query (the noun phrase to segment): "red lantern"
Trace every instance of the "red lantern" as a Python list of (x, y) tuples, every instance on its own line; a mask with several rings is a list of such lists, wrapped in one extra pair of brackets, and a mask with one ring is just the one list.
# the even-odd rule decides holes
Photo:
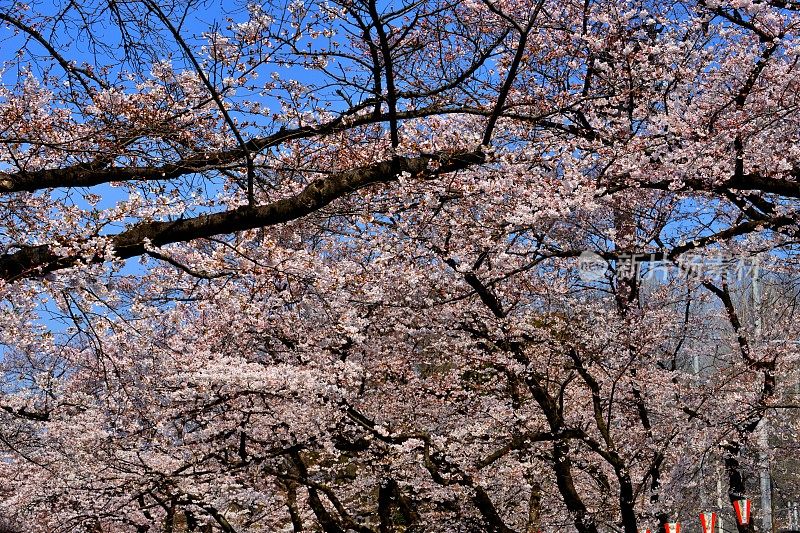
[(716, 513), (710, 512), (712, 513), (700, 513), (700, 519), (703, 533), (714, 533), (715, 523), (716, 525)]
[(748, 499), (733, 500), (733, 504), (735, 511), (738, 523), (741, 525), (746, 525), (750, 522), (751, 506), (751, 501)]

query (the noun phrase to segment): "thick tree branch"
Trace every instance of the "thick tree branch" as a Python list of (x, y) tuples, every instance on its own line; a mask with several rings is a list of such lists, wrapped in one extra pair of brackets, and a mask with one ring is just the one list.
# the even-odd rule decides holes
[[(143, 222), (109, 238), (110, 250), (116, 258), (124, 259), (144, 254), (149, 246), (158, 247), (173, 243), (188, 241), (284, 223), (307, 215), (324, 207), (335, 200), (369, 185), (389, 182), (397, 178), (398, 173), (406, 172), (417, 178), (427, 178), (482, 163), (485, 157), (480, 150), (455, 154), (437, 153), (412, 157), (403, 157), (336, 174), (312, 182), (297, 195), (260, 206), (244, 206), (232, 210), (172, 221)], [(11, 281), (26, 277), (41, 275), (75, 265), (80, 261), (101, 262), (104, 254), (82, 258), (76, 255), (60, 256), (49, 244), (24, 248), (16, 252), (0, 257), (0, 279)], [(436, 169), (429, 168), (432, 163), (437, 165)]]
[[(181, 160), (157, 166), (131, 166), (115, 167), (111, 165), (99, 165), (92, 163), (83, 163), (65, 167), (32, 171), (0, 172), (0, 193), (29, 192), (53, 188), (89, 187), (112, 182), (147, 181), (168, 181), (195, 173), (226, 169), (239, 166), (246, 156), (245, 150), (238, 147), (211, 152), (201, 152)], [(389, 115), (354, 115), (362, 110), (367, 104), (362, 104), (323, 124), (304, 126), (291, 129), (282, 129), (269, 135), (252, 139), (245, 143), (246, 150), (253, 154), (292, 141), (340, 132), (353, 128), (387, 120)], [(461, 113), (458, 109), (432, 107), (397, 113), (397, 119), (404, 120), (442, 114)], [(478, 114), (478, 110), (471, 110), (470, 114)]]

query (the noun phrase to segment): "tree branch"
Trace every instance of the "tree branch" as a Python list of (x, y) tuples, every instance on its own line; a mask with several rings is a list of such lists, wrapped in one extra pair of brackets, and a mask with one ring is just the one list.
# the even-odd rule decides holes
[[(406, 172), (417, 178), (429, 178), (481, 163), (485, 160), (480, 150), (455, 154), (438, 153), (409, 157), (403, 157), (332, 175), (312, 182), (296, 195), (261, 206), (243, 206), (232, 210), (172, 221), (143, 222), (109, 238), (110, 251), (116, 258), (125, 259), (144, 254), (149, 246), (155, 247), (284, 223), (307, 215), (324, 207), (337, 199), (369, 185), (389, 182), (397, 178), (398, 173)], [(70, 267), (81, 261), (90, 262), (103, 262), (104, 253), (82, 258), (76, 255), (64, 256), (57, 254), (51, 245), (38, 245), (24, 248), (16, 252), (0, 256), (0, 279), (11, 281), (40, 275)], [(439, 167), (435, 171), (429, 168), (430, 163), (438, 163)]]

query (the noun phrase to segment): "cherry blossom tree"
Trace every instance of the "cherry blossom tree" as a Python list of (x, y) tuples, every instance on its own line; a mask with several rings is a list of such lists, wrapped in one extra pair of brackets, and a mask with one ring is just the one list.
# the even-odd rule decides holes
[[(0, 299), (0, 369), (0, 514), (11, 530), (111, 532), (201, 531), (456, 532), (622, 531), (634, 533), (715, 509), (732, 526), (731, 501), (756, 497), (764, 459), (781, 465), (798, 452), (798, 260), (800, 173), (797, 118), (800, 5), (781, 1), (624, 2), (295, 0), (220, 7), (194, 0), (95, 1), (59, 5), (15, 2), (0, 9), (4, 56), (0, 102)], [(782, 436), (781, 445), (765, 448), (758, 435), (767, 427)], [(756, 531), (752, 519), (738, 533)]]

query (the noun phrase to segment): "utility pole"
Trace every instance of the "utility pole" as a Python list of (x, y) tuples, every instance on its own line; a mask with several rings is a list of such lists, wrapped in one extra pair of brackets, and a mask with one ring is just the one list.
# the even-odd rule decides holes
[[(771, 485), (769, 454), (769, 433), (767, 420), (765, 416), (761, 421), (759, 429), (760, 460), (761, 466), (760, 478), (761, 500), (761, 515), (762, 529), (763, 533), (773, 533)], [(755, 265), (753, 273), (753, 307), (756, 343), (760, 343), (762, 336), (762, 295), (759, 266)]]
[(760, 480), (761, 496), (762, 518), (762, 530), (766, 533), (771, 533), (773, 530), (772, 513), (771, 480), (769, 468), (769, 459), (768, 448), (769, 444), (767, 420), (762, 420), (759, 430), (759, 443), (761, 448), (760, 457), (761, 467)]
[(723, 506), (723, 492), (721, 475), (717, 477), (717, 506), (719, 510), (718, 513), (718, 518), (717, 522), (718, 526), (718, 533), (724, 533), (723, 520), (723, 509), (727, 509), (727, 506)]

